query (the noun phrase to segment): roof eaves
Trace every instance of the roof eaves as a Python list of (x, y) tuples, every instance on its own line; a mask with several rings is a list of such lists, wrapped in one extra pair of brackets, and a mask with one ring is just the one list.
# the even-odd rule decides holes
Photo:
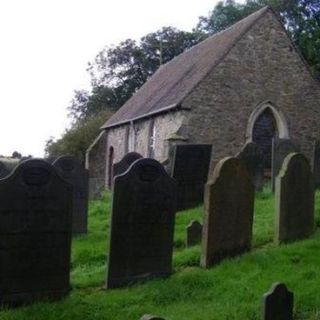
[(124, 120), (119, 122), (113, 123), (109, 125), (104, 125), (99, 129), (103, 130), (118, 126), (132, 122), (134, 122), (138, 120), (162, 113), (163, 113), (174, 110), (175, 109), (186, 110), (190, 110), (190, 108), (181, 108), (181, 104), (179, 103), (177, 104), (173, 104), (163, 108), (153, 111), (150, 112), (133, 118)]

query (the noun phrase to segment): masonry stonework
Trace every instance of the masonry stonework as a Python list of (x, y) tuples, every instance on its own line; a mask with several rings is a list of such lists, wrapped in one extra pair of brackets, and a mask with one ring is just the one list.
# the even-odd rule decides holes
[[(146, 158), (151, 156), (162, 162), (167, 160), (170, 146), (177, 143), (212, 144), (212, 167), (223, 157), (236, 155), (246, 142), (251, 142), (254, 116), (267, 107), (271, 110), (276, 121), (280, 138), (292, 139), (299, 145), (302, 152), (310, 159), (314, 140), (320, 138), (320, 83), (313, 78), (307, 66), (290, 40), (281, 24), (270, 8), (264, 8), (228, 29), (206, 40), (160, 68), (152, 78), (116, 114), (113, 121), (106, 123), (107, 142), (106, 171), (110, 170), (110, 147), (114, 149), (113, 161), (117, 162), (129, 151), (136, 151)], [(128, 150), (129, 135), (134, 149)]]
[(182, 105), (191, 109), (186, 129), (190, 143), (213, 143), (213, 164), (225, 156), (233, 156), (238, 153), (246, 141), (246, 132), (250, 115), (262, 102), (270, 102), (277, 109), (281, 110), (287, 120), (289, 132), (289, 137), (299, 143), (303, 152), (310, 158), (311, 156), (313, 139), (320, 136), (320, 128), (317, 124), (320, 119), (320, 95), (319, 84), (312, 77), (308, 69), (288, 38), (281, 24), (274, 18), (273, 13), (269, 12), (252, 27), (252, 28), (230, 51), (225, 58), (191, 93), (184, 101)]

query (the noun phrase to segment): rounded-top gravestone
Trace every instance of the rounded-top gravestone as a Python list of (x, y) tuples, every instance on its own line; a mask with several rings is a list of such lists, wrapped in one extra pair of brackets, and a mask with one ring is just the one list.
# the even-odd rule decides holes
[(141, 158), (142, 158), (142, 155), (136, 152), (129, 152), (118, 162), (113, 164), (113, 170), (112, 168), (113, 176), (113, 177), (117, 176), (123, 173), (128, 170), (128, 169), (132, 163)]
[(314, 231), (314, 181), (309, 162), (307, 158), (303, 154), (297, 153), (291, 153), (285, 158), (280, 172), (276, 179), (275, 194), (276, 211), (275, 216), (275, 242), (277, 243), (294, 241), (308, 237)]
[(0, 303), (14, 305), (31, 302), (38, 300), (54, 299), (61, 298), (70, 290), (69, 280), (71, 236), (72, 192), (72, 186), (61, 178), (53, 167), (43, 160), (34, 159), (23, 162), (6, 178), (0, 180), (0, 258), (1, 262), (0, 275)]
[(71, 156), (61, 156), (54, 161), (53, 165), (56, 169), (59, 175), (73, 186), (73, 221), (72, 228), (74, 234), (87, 233), (88, 200), (88, 172), (78, 160)]
[(165, 171), (162, 165), (155, 160), (143, 158), (135, 161), (124, 174), (115, 177), (112, 204), (112, 212), (106, 288), (114, 288), (124, 286), (139, 281), (156, 277), (164, 277), (170, 275), (171, 269), (176, 198), (176, 182)]
[(204, 210), (204, 219), (202, 235), (202, 246), (201, 265), (204, 267), (209, 267), (219, 262), (225, 258), (237, 255), (249, 250), (251, 246), (254, 203), (254, 196), (255, 190), (250, 177), (246, 169), (239, 159), (235, 158), (224, 158), (218, 162), (211, 177), (205, 187)]

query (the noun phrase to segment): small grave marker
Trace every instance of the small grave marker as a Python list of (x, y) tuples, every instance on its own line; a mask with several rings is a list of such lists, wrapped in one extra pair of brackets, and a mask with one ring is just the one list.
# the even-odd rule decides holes
[(189, 247), (200, 243), (201, 241), (202, 229), (202, 225), (197, 221), (194, 220), (190, 222), (190, 223), (186, 228), (186, 236), (187, 234), (186, 241), (186, 247)]
[(142, 320), (165, 320), (162, 318), (157, 316), (151, 315), (144, 315), (139, 319)]
[(294, 297), (292, 292), (288, 291), (287, 287), (282, 283), (275, 283), (267, 293), (263, 295), (262, 304), (262, 320), (293, 320), (293, 303)]

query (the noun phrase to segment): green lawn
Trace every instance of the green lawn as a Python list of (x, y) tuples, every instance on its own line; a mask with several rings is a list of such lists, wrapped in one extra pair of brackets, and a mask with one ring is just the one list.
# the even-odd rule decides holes
[[(199, 268), (200, 246), (184, 249), (185, 227), (192, 219), (202, 220), (202, 207), (177, 214), (175, 232), (174, 273), (169, 279), (155, 280), (123, 289), (111, 290), (103, 290), (106, 269), (107, 249), (107, 239), (110, 215), (110, 203), (109, 194), (105, 194), (102, 200), (90, 203), (89, 235), (74, 238), (72, 252), (72, 267), (71, 278), (73, 289), (68, 297), (60, 302), (52, 303), (40, 303), (12, 310), (1, 310), (0, 320), (19, 319), (49, 320), (68, 319), (83, 319), (138, 320), (145, 312), (162, 316), (167, 320), (180, 320), (191, 319), (195, 320), (238, 319), (260, 319), (261, 298), (263, 293), (268, 291), (273, 282), (282, 281), (295, 293), (295, 319), (320, 319), (320, 232), (316, 231), (310, 239), (288, 245), (276, 246), (272, 243), (273, 235), (273, 219), (274, 211), (273, 198), (269, 188), (256, 195), (253, 235), (253, 248), (252, 252), (236, 258), (227, 260), (212, 269)], [(320, 193), (316, 195), (316, 221), (319, 226)]]

